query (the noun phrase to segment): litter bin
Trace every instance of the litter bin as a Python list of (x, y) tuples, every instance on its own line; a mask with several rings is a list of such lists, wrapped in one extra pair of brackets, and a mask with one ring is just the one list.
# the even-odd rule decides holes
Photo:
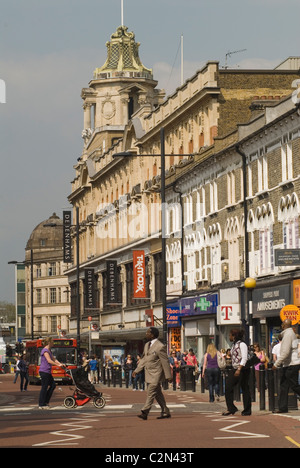
[(195, 367), (193, 366), (185, 366), (180, 368), (180, 390), (182, 391), (186, 391), (190, 390), (194, 392), (196, 391), (195, 369)]
[(115, 388), (118, 383), (121, 388), (122, 386), (122, 369), (121, 365), (114, 365), (112, 368), (112, 383)]

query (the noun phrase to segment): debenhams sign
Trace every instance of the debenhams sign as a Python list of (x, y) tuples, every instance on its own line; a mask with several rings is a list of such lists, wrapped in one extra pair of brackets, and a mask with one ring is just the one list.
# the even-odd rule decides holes
[(286, 305), (290, 303), (290, 285), (286, 284), (288, 285), (283, 285), (272, 288), (260, 289), (254, 290), (253, 295), (253, 314), (254, 318), (265, 317), (274, 317), (280, 314), (280, 310)]

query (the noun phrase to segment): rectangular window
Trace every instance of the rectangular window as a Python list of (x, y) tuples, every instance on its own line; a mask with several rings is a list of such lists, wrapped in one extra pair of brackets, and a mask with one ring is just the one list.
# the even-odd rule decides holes
[(52, 304), (56, 304), (57, 300), (57, 295), (56, 288), (50, 288), (50, 303)]
[(293, 178), (293, 168), (292, 147), (292, 142), (285, 144), (281, 147), (281, 154), (282, 174), (282, 182), (284, 182)]

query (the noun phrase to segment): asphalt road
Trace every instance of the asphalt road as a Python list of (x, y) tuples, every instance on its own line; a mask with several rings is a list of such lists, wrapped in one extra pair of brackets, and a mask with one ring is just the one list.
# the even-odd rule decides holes
[(225, 408), (224, 398), (218, 403), (208, 404), (208, 394), (201, 394), (198, 389), (196, 393), (167, 390), (165, 394), (172, 417), (164, 420), (156, 420), (160, 413), (159, 407), (154, 406), (147, 421), (137, 419), (146, 397), (145, 392), (138, 391), (134, 392), (130, 389), (99, 387), (106, 399), (106, 406), (102, 409), (96, 409), (90, 402), (80, 408), (66, 410), (62, 405), (65, 396), (73, 394), (69, 386), (57, 387), (53, 396), (50, 410), (38, 410), (37, 405), (40, 386), (29, 386), (27, 392), (19, 392), (19, 382), (13, 384), (13, 375), (0, 375), (0, 447), (12, 448), (102, 448), (98, 455), (107, 463), (129, 463), (135, 466), (150, 462), (157, 463), (195, 462), (198, 458), (200, 448), (300, 448), (300, 412), (295, 411), (287, 415), (274, 415), (267, 411), (259, 411), (258, 404), (253, 404), (253, 416), (243, 417), (240, 413), (226, 418), (220, 414)]

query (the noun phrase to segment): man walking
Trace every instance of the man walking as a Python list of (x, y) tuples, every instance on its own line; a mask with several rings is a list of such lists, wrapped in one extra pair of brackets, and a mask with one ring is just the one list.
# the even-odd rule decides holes
[(298, 339), (292, 328), (292, 324), (291, 320), (287, 319), (282, 324), (282, 339), (280, 351), (280, 354), (273, 367), (273, 370), (275, 370), (282, 366), (283, 366), (280, 384), (280, 391), (278, 403), (279, 410), (273, 412), (279, 413), (288, 413), (288, 399), (289, 387), (294, 392), (300, 396), (300, 386), (298, 380), (298, 375), (300, 367), (300, 359), (298, 355)]
[(156, 419), (170, 418), (171, 416), (162, 391), (161, 382), (165, 380), (172, 381), (171, 370), (166, 348), (158, 339), (159, 331), (156, 327), (148, 327), (146, 334), (146, 338), (147, 340), (141, 360), (132, 375), (134, 378), (139, 372), (145, 371), (145, 381), (147, 384), (147, 399), (141, 413), (138, 417), (146, 421), (155, 398), (161, 409), (161, 416)]

